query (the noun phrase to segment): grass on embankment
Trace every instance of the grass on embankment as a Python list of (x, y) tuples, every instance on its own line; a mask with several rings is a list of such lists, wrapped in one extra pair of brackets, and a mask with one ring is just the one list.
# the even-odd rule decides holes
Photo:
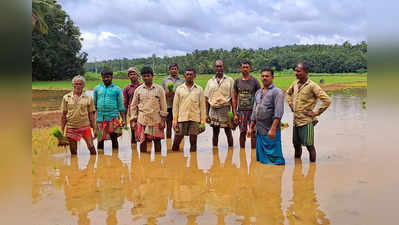
[[(310, 74), (310, 79), (316, 83), (320, 83), (320, 79), (324, 79), (324, 84), (348, 83), (353, 82), (357, 82), (362, 81), (361, 85), (365, 87), (367, 86), (367, 74), (363, 75), (359, 74), (336, 74), (332, 75), (320, 74)], [(32, 81), (32, 89), (66, 89), (70, 90), (72, 88), (72, 84), (70, 80), (66, 81)], [(296, 78), (295, 75), (290, 76), (284, 75), (278, 75), (278, 72), (275, 76), (274, 82), (276, 86), (282, 89), (287, 89), (290, 85)], [(205, 88), (207, 82), (210, 78), (214, 76), (209, 74), (201, 74), (196, 76), (195, 82), (202, 87)], [(86, 89), (92, 89), (103, 81), (99, 80), (92, 80), (86, 82)], [(129, 84), (130, 80), (120, 80), (114, 79), (112, 82), (122, 88)], [(162, 80), (167, 76), (154, 76), (154, 83), (161, 84)], [(241, 76), (241, 74), (227, 74), (235, 79)], [(259, 74), (251, 74), (254, 75), (261, 83)], [(352, 84), (347, 84), (349, 88)], [(355, 84), (351, 86), (359, 86)], [(181, 74), (180, 77), (184, 77)]]

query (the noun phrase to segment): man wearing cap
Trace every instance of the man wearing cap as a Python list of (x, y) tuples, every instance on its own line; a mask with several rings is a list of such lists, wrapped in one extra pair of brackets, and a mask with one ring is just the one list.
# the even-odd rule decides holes
[[(130, 115), (130, 107), (134, 94), (135, 91), (142, 83), (138, 80), (139, 76), (138, 71), (136, 67), (130, 67), (128, 70), (128, 78), (130, 79), (131, 83), (126, 86), (123, 90), (123, 103), (126, 110), (126, 115)], [(135, 144), (136, 142), (135, 134), (135, 130), (131, 127), (131, 144)]]

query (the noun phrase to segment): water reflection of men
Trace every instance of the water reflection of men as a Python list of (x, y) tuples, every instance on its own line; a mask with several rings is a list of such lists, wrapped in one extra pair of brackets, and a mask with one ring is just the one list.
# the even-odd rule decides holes
[(265, 68), (261, 72), (261, 78), (264, 87), (256, 92), (255, 97), (254, 105), (251, 117), (251, 121), (250, 128), (247, 133), (247, 137), (251, 137), (256, 125), (256, 160), (262, 163), (266, 164), (283, 165), (285, 162), (282, 152), (281, 136), (280, 121), (284, 112), (284, 93), (273, 84), (274, 76), (274, 70)]
[(69, 145), (71, 154), (77, 154), (77, 142), (82, 138), (84, 139), (91, 154), (97, 154), (93, 143), (93, 139), (90, 127), (92, 127), (94, 131), (94, 136), (97, 136), (97, 132), (95, 128), (95, 109), (94, 105), (93, 100), (90, 96), (83, 93), (83, 89), (85, 85), (85, 78), (79, 75), (72, 78), (73, 91), (65, 95), (62, 100), (61, 107), (62, 114), (61, 121), (61, 131), (63, 135), (66, 127), (66, 132), (65, 136), (69, 139)]
[[(316, 161), (316, 150), (314, 146), (314, 126), (317, 122), (317, 117), (327, 109), (331, 102), (330, 98), (322, 88), (318, 85), (309, 79), (308, 73), (309, 69), (309, 65), (305, 62), (300, 62), (295, 69), (297, 80), (293, 82), (287, 91), (287, 100), (292, 112), (294, 113), (293, 139), (293, 143), (295, 150), (295, 158), (300, 158), (302, 154), (302, 145), (306, 146), (309, 153), (311, 163)], [(315, 109), (318, 98), (321, 102), (320, 106), (316, 111), (312, 111)]]
[(233, 146), (233, 138), (228, 116), (228, 112), (231, 112), (231, 107), (233, 91), (234, 81), (231, 77), (224, 75), (224, 62), (221, 60), (216, 60), (215, 65), (215, 71), (216, 75), (208, 81), (204, 92), (206, 105), (207, 122), (211, 125), (213, 129), (213, 133), (212, 142), (214, 147), (218, 147), (218, 139), (220, 131), (220, 128), (224, 128), (225, 133), (227, 138), (228, 146), (231, 147)]
[(98, 163), (96, 173), (99, 197), (99, 209), (107, 212), (107, 220), (106, 218), (107, 225), (117, 224), (117, 219), (116, 214), (117, 210), (121, 209), (127, 195), (128, 169), (127, 165), (124, 165), (120, 159), (119, 159), (117, 154), (113, 154), (112, 156), (104, 155), (100, 155), (98, 159)]
[(291, 200), (292, 204), (287, 208), (287, 213), (286, 213), (289, 224), (301, 224), (305, 225), (312, 224), (330, 224), (330, 221), (327, 219), (325, 214), (319, 209), (319, 205), (315, 193), (314, 180), (315, 178), (316, 164), (310, 164), (308, 172), (306, 176), (302, 173), (302, 163), (300, 159), (296, 159), (295, 164), (293, 175), (293, 196)]
[(96, 209), (96, 205), (98, 200), (98, 193), (96, 190), (96, 183), (94, 167), (95, 160), (96, 156), (90, 156), (90, 159), (85, 169), (78, 169), (78, 161), (77, 157), (71, 157), (71, 162), (70, 166), (65, 166), (60, 168), (61, 177), (65, 178), (64, 192), (65, 196), (65, 204), (66, 208), (73, 216), (78, 215), (78, 225), (89, 225), (90, 221), (88, 217), (88, 213)]

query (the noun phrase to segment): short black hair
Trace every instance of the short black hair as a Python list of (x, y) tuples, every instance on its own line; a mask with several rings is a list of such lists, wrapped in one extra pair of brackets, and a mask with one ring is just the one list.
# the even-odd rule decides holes
[(187, 71), (193, 71), (194, 74), (196, 74), (196, 72), (194, 68), (190, 67), (186, 68), (185, 67), (184, 73)]
[(274, 78), (274, 70), (269, 68), (263, 68), (261, 71), (261, 73), (266, 72), (271, 72), (271, 74)]
[(307, 72), (308, 72), (310, 67), (308, 63), (306, 61), (302, 61), (298, 63), (298, 65), (302, 65), (302, 68)]
[(141, 75), (146, 74), (152, 74), (153, 76), (153, 71), (151, 67), (145, 66), (147, 67), (143, 67), (141, 70)]
[(102, 76), (109, 75), (113, 76), (113, 71), (112, 70), (108, 68), (104, 68), (103, 70), (102, 68), (101, 75)]
[(239, 65), (247, 64), (251, 66), (252, 68), (251, 62), (248, 60), (244, 60), (240, 62), (242, 63)]
[(169, 65), (169, 70), (173, 67), (177, 67), (178, 70), (179, 68), (177, 63), (174, 63)]

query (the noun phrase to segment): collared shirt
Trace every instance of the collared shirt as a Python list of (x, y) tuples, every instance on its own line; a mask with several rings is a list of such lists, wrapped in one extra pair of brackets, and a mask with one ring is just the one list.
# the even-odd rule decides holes
[(174, 99), (173, 104), (173, 122), (180, 122), (191, 121), (200, 122), (201, 124), (205, 124), (205, 117), (206, 119), (205, 112), (206, 111), (205, 104), (205, 99), (203, 91), (201, 87), (194, 83), (191, 88), (187, 87), (186, 84), (181, 85), (177, 88)]
[(309, 79), (298, 89), (298, 84), (299, 80), (293, 82), (286, 92), (287, 94), (287, 98), (288, 104), (293, 104), (294, 112), (294, 125), (299, 126), (303, 126), (317, 119), (315, 117), (313, 118), (307, 115), (306, 112), (313, 111), (317, 103), (318, 98), (321, 102), (320, 107), (314, 112), (317, 116), (324, 112), (329, 106), (331, 102), (330, 97), (326, 93), (326, 92), (321, 89), (321, 87)]
[[(162, 84), (163, 90), (164, 88), (165, 93), (169, 93), (170, 91), (168, 87), (169, 82), (174, 84), (173, 89), (176, 90), (176, 88), (182, 84), (184, 84), (185, 80), (179, 77), (177, 77), (174, 81), (171, 76), (168, 77), (163, 79)], [(173, 96), (169, 97), (166, 97), (167, 107), (168, 108), (172, 108), (173, 106)]]
[(119, 111), (124, 111), (125, 109), (123, 105), (122, 96), (122, 92), (120, 88), (116, 85), (112, 84), (107, 87), (102, 83), (102, 84), (96, 86), (93, 93), (93, 97), (94, 105), (97, 110), (97, 116), (96, 121), (99, 122), (106, 121), (110, 121), (114, 118), (119, 118)]
[(204, 96), (208, 98), (208, 100), (209, 104), (213, 107), (220, 107), (227, 106), (231, 104), (230, 101), (233, 95), (234, 87), (234, 80), (230, 77), (223, 75), (223, 77), (218, 81), (219, 80), (215, 76), (209, 80), (208, 81), (204, 92)]
[(131, 84), (131, 83), (124, 88), (123, 91), (123, 103), (126, 110), (128, 109), (132, 101), (134, 94), (135, 90), (143, 83), (140, 82), (138, 80), (136, 84)]
[(89, 113), (95, 112), (95, 108), (94, 105), (93, 100), (90, 96), (83, 93), (79, 97), (75, 103), (73, 92), (70, 92), (63, 97), (61, 105), (61, 112), (67, 112), (66, 116), (67, 120), (66, 127), (69, 128), (78, 128), (85, 127), (90, 125), (89, 117)]
[[(263, 88), (258, 90), (255, 95), (255, 99), (253, 108), (253, 112), (251, 116), (251, 120), (256, 122), (256, 132), (262, 135), (267, 135), (267, 133), (270, 129), (275, 118), (281, 119), (283, 115), (284, 111), (284, 92), (278, 88), (272, 83), (267, 89), (266, 93), (262, 97)], [(279, 122), (278, 129), (280, 126)]]
[(168, 113), (167, 110), (165, 93), (162, 87), (158, 85), (153, 83), (151, 87), (149, 88), (144, 84), (138, 87), (135, 92), (130, 108), (130, 119), (136, 121), (141, 124), (147, 126), (153, 126), (161, 122), (161, 116), (162, 118), (166, 117)]

